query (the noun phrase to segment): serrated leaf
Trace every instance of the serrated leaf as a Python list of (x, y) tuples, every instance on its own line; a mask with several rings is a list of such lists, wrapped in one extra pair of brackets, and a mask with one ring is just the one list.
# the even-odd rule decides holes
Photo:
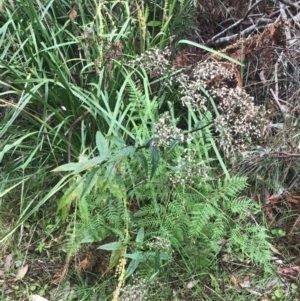
[(97, 241), (91, 234), (89, 234), (85, 236), (84, 237), (79, 243), (81, 244), (86, 243), (95, 243), (93, 242)]
[(88, 208), (89, 207), (89, 203), (87, 202), (86, 198), (79, 198), (78, 205), (78, 212), (79, 210), (80, 217), (85, 224), (87, 224), (90, 220), (90, 212)]
[(151, 180), (155, 173), (155, 172), (157, 169), (159, 161), (159, 153), (157, 148), (153, 146), (151, 148), (151, 173), (150, 178)]
[(100, 155), (107, 156), (108, 156), (109, 150), (109, 145), (107, 141), (103, 135), (100, 131), (97, 131), (96, 136), (96, 145), (100, 154)]
[(108, 251), (119, 250), (124, 248), (124, 244), (123, 246), (122, 242), (111, 242), (113, 243), (108, 243), (98, 247), (97, 249), (108, 250)]
[(95, 186), (99, 178), (98, 173), (99, 168), (93, 168), (88, 174), (85, 181), (85, 184), (82, 191), (81, 197), (85, 197), (86, 195), (90, 193), (90, 192)]
[(124, 184), (123, 183), (119, 183), (115, 180), (112, 180), (108, 182), (109, 186), (109, 189), (113, 196), (117, 198), (118, 199), (126, 199), (127, 195), (126, 192), (126, 188)]
[(172, 166), (168, 165), (167, 168), (171, 170), (177, 172), (175, 171), (179, 171), (182, 169), (180, 167), (176, 166)]
[(64, 196), (59, 200), (58, 201), (58, 209), (56, 210), (59, 210), (66, 206), (76, 198), (80, 196), (81, 195), (82, 187), (84, 179), (82, 179), (82, 178), (78, 180), (71, 185), (64, 194)]
[(64, 222), (66, 219), (68, 215), (72, 202), (78, 198), (82, 194), (82, 190), (84, 182), (84, 179), (80, 179), (71, 185), (65, 193), (63, 197), (61, 199), (57, 201), (58, 205), (57, 212), (61, 211), (62, 221)]
[(53, 172), (72, 171), (74, 175), (91, 168), (98, 164), (100, 164), (107, 160), (107, 155), (102, 155), (88, 160), (84, 160), (83, 162), (72, 163), (68, 163), (60, 166), (52, 170)]

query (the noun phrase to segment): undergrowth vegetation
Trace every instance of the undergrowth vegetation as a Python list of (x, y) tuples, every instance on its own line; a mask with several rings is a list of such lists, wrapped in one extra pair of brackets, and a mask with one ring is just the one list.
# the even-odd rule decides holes
[[(293, 202), (289, 188), (295, 187), (300, 168), (290, 160), (280, 161), (288, 152), (279, 152), (281, 146), (275, 144), (289, 133), (290, 145), (298, 143), (296, 111), (288, 111), (281, 105), (281, 116), (265, 101), (260, 98), (266, 91), (253, 91), (242, 83), (251, 80), (252, 61), (245, 58), (254, 48), (253, 43), (234, 46), (234, 53), (203, 45), (197, 38), (199, 19), (205, 11), (204, 1), (100, 1), (82, 0), (72, 4), (63, 0), (0, 1), (0, 112), (1, 116), (0, 127), (0, 240), (1, 244), (0, 279), (3, 289), (2, 300), (50, 300), (252, 300), (255, 294), (280, 300), (283, 289), (277, 280), (275, 289), (265, 295), (264, 291), (276, 274), (275, 255), (281, 254), (272, 244), (285, 235), (287, 231), (272, 226), (279, 214), (279, 223), (290, 218), (287, 212), (271, 206), (274, 202)], [(289, 295), (295, 297), (298, 285), (288, 283)], [(246, 271), (241, 280), (234, 271), (243, 267)], [(250, 276), (255, 279), (254, 289), (248, 284)], [(266, 203), (261, 201), (261, 193), (266, 193)], [(207, 12), (206, 21), (213, 17)]]

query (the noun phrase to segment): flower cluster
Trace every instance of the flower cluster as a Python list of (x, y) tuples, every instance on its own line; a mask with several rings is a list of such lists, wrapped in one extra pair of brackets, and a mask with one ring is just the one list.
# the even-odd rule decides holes
[(180, 142), (180, 143), (185, 142), (191, 141), (193, 137), (189, 134), (184, 134), (181, 129), (178, 128), (171, 123), (171, 119), (170, 115), (167, 113), (163, 115), (162, 116), (154, 126), (154, 132), (152, 136), (153, 141), (152, 144), (154, 146), (165, 146), (169, 144), (173, 141), (176, 140)]
[(205, 105), (207, 101), (206, 95), (204, 95), (200, 88), (201, 87), (208, 90), (211, 85), (215, 89), (221, 88), (220, 87), (223, 79), (232, 80), (234, 76), (234, 72), (233, 68), (223, 63), (219, 62), (206, 62), (200, 63), (194, 70), (192, 80), (187, 74), (182, 74), (178, 79), (180, 86), (181, 90), (180, 91), (182, 96), (181, 101), (185, 107), (188, 103), (194, 110), (199, 111), (207, 109)]
[(165, 250), (170, 251), (171, 247), (171, 243), (168, 239), (161, 237), (155, 237), (151, 240), (153, 241), (148, 242), (147, 244), (150, 250)]
[(187, 183), (192, 184), (194, 183), (194, 179), (197, 179), (197, 181), (201, 181), (199, 180), (208, 177), (208, 171), (207, 166), (204, 161), (196, 162), (200, 160), (196, 160), (197, 151), (193, 149), (185, 149), (182, 156), (178, 158), (177, 166), (174, 173), (170, 177), (170, 181), (174, 184), (181, 184), (183, 185)]
[(138, 301), (142, 301), (147, 299), (147, 297), (149, 286), (146, 280), (144, 279), (137, 278), (131, 277), (133, 278), (133, 282), (132, 284), (128, 284), (122, 288), (121, 289), (121, 295), (118, 300), (121, 301), (131, 301), (133, 300)]
[(220, 140), (220, 144), (227, 155), (234, 151), (242, 152), (249, 148), (249, 145), (254, 141), (262, 138), (265, 129), (268, 122), (265, 116), (267, 112), (265, 110), (262, 106), (255, 106), (253, 102), (253, 98), (242, 89), (238, 87), (234, 88), (229, 88), (223, 87), (222, 89), (213, 91), (213, 95), (222, 97), (222, 100), (218, 106), (220, 114), (215, 120), (216, 129), (221, 135)]
[(165, 74), (167, 70), (174, 69), (171, 64), (169, 58), (171, 55), (171, 51), (167, 48), (161, 50), (157, 48), (153, 48), (153, 49), (145, 51), (144, 53), (139, 56), (138, 56), (133, 60), (129, 61), (129, 65), (134, 68), (136, 68), (143, 67), (146, 71), (149, 74), (150, 78), (154, 78), (159, 77)]
[(266, 112), (262, 106), (254, 106), (253, 99), (244, 89), (237, 87), (234, 77), (234, 68), (228, 63), (210, 61), (206, 61), (199, 64), (195, 69), (191, 78), (184, 74), (180, 76), (179, 81), (181, 89), (181, 101), (184, 106), (190, 105), (196, 111), (203, 111), (207, 110), (208, 103), (208, 99), (201, 89), (205, 90), (213, 99), (220, 115), (216, 116), (215, 121), (215, 125), (217, 130), (221, 136), (219, 141), (227, 156), (234, 151), (243, 152), (254, 141), (262, 137), (265, 129), (268, 122), (266, 118)]

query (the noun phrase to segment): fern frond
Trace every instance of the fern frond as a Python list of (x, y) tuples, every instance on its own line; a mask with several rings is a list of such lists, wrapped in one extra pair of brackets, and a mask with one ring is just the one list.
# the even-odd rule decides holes
[(103, 215), (105, 218), (108, 224), (112, 226), (113, 228), (118, 229), (123, 229), (124, 225), (124, 221), (122, 217), (123, 217), (124, 211), (124, 206), (122, 201), (120, 200), (113, 200), (115, 201), (110, 201), (104, 209), (103, 211)]
[(219, 216), (217, 219), (212, 222), (213, 226), (212, 228), (211, 226), (212, 233), (212, 237), (211, 235), (212, 240), (216, 241), (220, 241), (224, 236), (226, 230), (225, 229), (227, 225), (226, 224), (223, 216)]
[(228, 199), (235, 196), (247, 187), (247, 179), (244, 177), (233, 177), (229, 179), (225, 178), (222, 182), (222, 180), (218, 180), (214, 195), (218, 196), (223, 199), (226, 200), (230, 200)]
[(212, 204), (208, 203), (205, 203), (201, 204), (196, 204), (192, 213), (191, 212), (190, 230), (190, 234), (196, 237), (200, 236), (204, 228), (209, 224), (211, 224), (210, 221), (211, 218), (217, 216), (218, 212), (214, 206)]
[(78, 235), (79, 231), (79, 229), (81, 226), (82, 225), (80, 221), (76, 220), (74, 220), (70, 222), (66, 230), (65, 234), (66, 238), (65, 243), (67, 258), (68, 259), (73, 256), (77, 254), (77, 253), (80, 249), (81, 246)]
[(268, 241), (269, 237), (267, 234), (267, 230), (265, 227), (258, 225), (249, 226), (243, 229), (239, 227), (235, 228), (231, 232), (229, 243), (233, 249), (240, 249), (243, 254), (247, 254), (254, 263), (257, 263), (265, 266), (269, 264), (272, 257), (271, 249), (270, 248), (270, 244)]
[(250, 201), (252, 200), (246, 199), (234, 198), (229, 201), (225, 201), (221, 203), (222, 207), (222, 210), (226, 211), (224, 212), (229, 212), (233, 214), (239, 214), (244, 213), (251, 209), (253, 206), (253, 202)]

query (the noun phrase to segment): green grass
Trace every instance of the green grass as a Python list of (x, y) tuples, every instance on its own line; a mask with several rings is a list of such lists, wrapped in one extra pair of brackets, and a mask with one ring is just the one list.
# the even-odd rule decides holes
[[(219, 113), (218, 102), (200, 84), (198, 91), (208, 98), (207, 111), (202, 111), (181, 103), (180, 77), (186, 75), (187, 71), (172, 64), (172, 58), (190, 45), (219, 55), (227, 61), (241, 64), (229, 56), (186, 39), (185, 31), (192, 32), (197, 21), (194, 1), (154, 1), (146, 6), (137, 0), (135, 9), (131, 1), (81, 1), (71, 7), (67, 1), (32, 1), (16, 1), (14, 8), (6, 2), (0, 14), (0, 153), (0, 281), (4, 280), (2, 300), (24, 300), (33, 294), (52, 300), (126, 300), (126, 293), (131, 300), (144, 300), (147, 294), (149, 300), (255, 300), (253, 292), (241, 289), (237, 283), (243, 283), (249, 278), (260, 296), (272, 296), (283, 301), (279, 294), (284, 288), (279, 287), (264, 295), (264, 284), (257, 285), (275, 277), (270, 246), (274, 239), (265, 220), (260, 206), (250, 196), (252, 191), (245, 177), (239, 177), (230, 172), (230, 161), (223, 155), (214, 126), (214, 119)], [(281, 180), (274, 165), (274, 178), (267, 178), (271, 185)], [(28, 263), (29, 271), (15, 280), (16, 275)], [(169, 58), (159, 52), (167, 47), (172, 50)], [(7, 262), (8, 254), (14, 256), (9, 267)], [(230, 271), (237, 271), (235, 284)], [(146, 55), (146, 61), (141, 64), (140, 55)], [(192, 73), (187, 84), (194, 84)]]

